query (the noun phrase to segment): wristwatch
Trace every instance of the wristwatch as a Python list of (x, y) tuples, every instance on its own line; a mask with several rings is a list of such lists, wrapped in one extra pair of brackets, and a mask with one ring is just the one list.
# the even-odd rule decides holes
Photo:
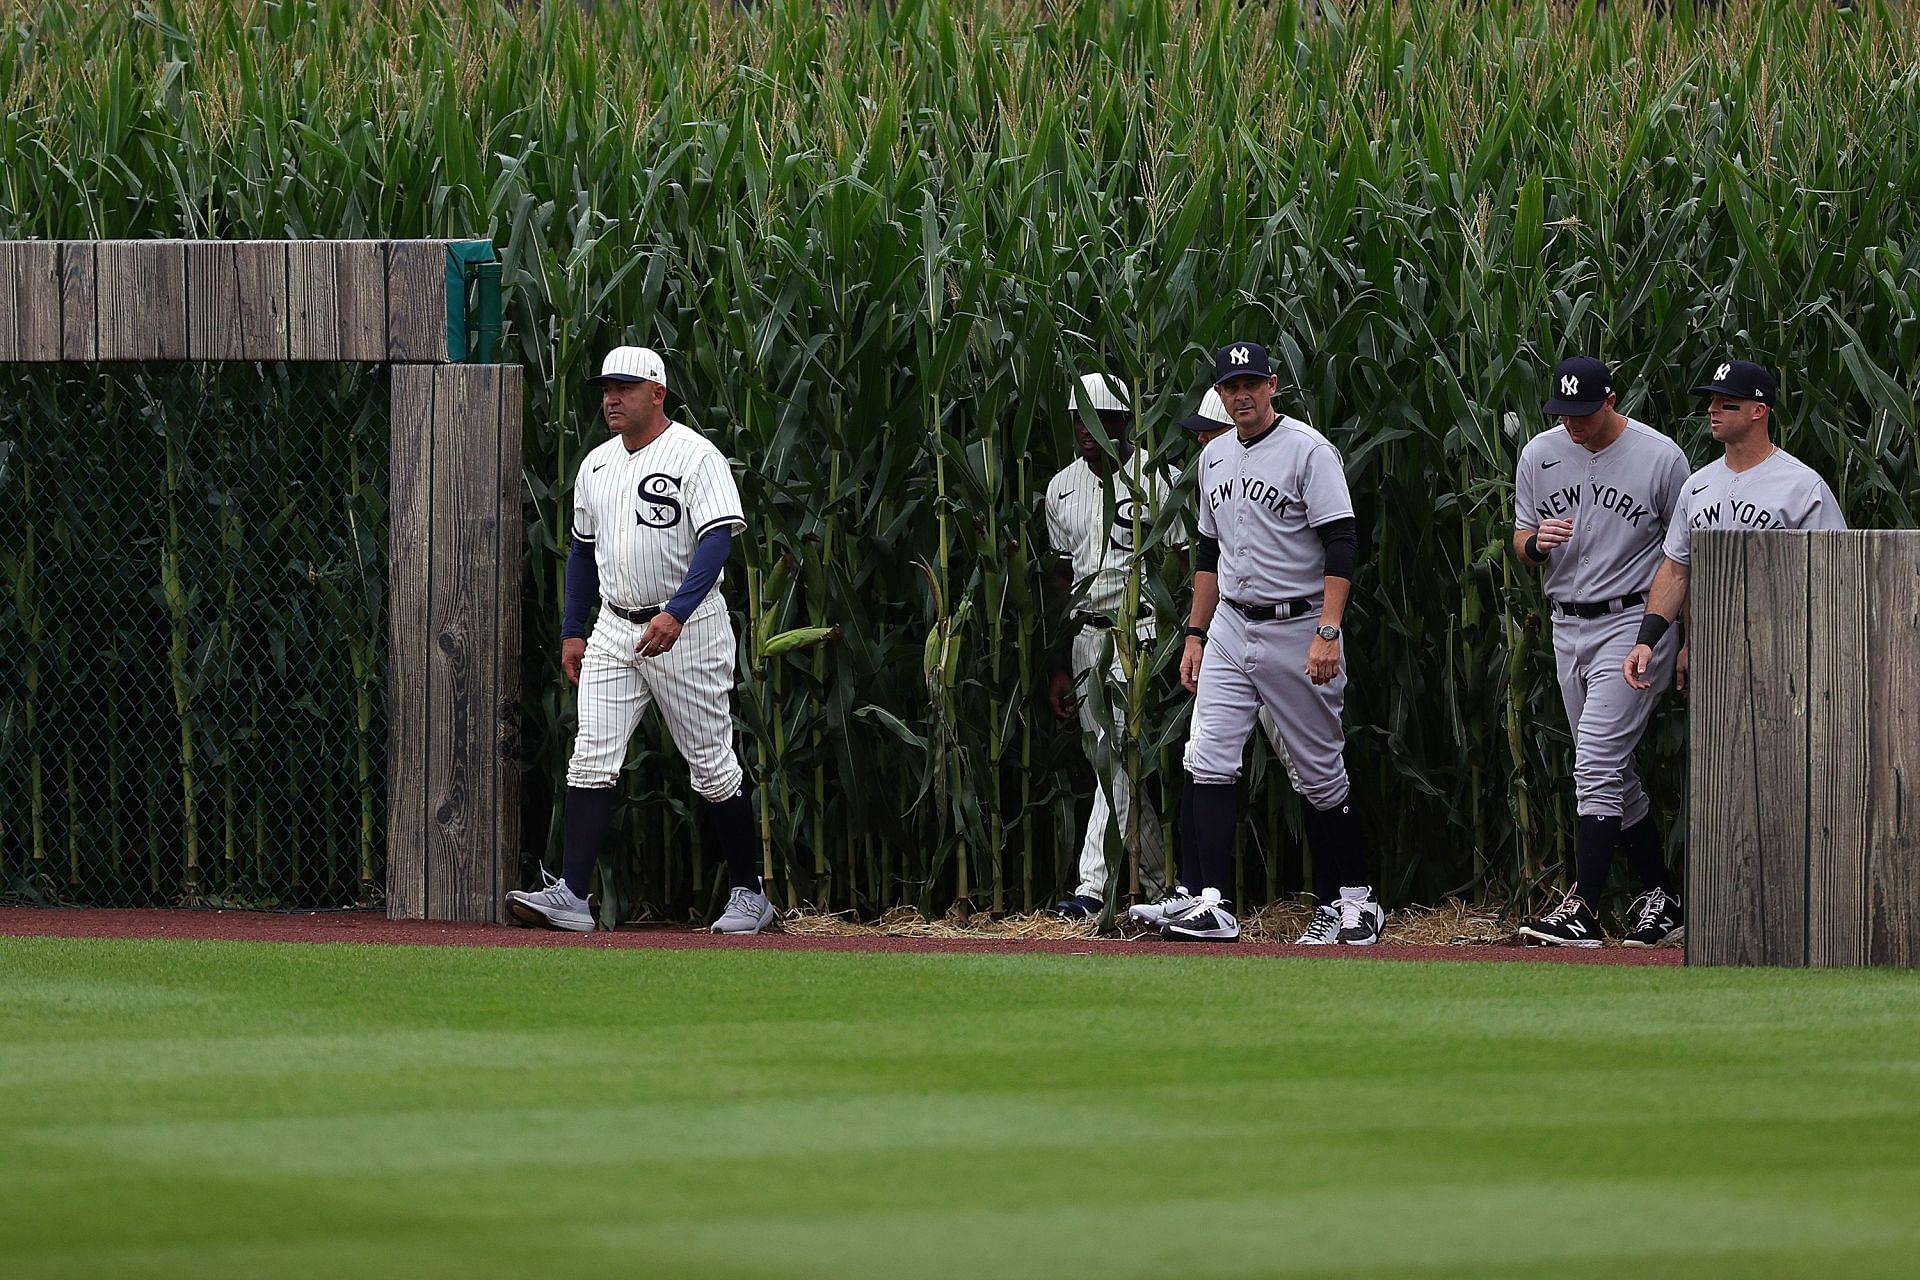
[(1204, 643), (1208, 640), (1208, 632), (1206, 628), (1188, 625), (1185, 630), (1186, 636), (1199, 639)]
[(1331, 641), (1339, 639), (1342, 633), (1340, 628), (1332, 625), (1321, 625), (1315, 629), (1315, 635), (1324, 640)]

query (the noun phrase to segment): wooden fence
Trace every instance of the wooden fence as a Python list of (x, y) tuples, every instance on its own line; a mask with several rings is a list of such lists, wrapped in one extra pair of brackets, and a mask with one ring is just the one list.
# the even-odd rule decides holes
[(0, 362), (229, 361), (354, 361), (392, 364), (389, 616), (388, 914), (464, 921), (501, 919), (501, 893), (518, 878), (519, 598), (523, 549), (520, 510), (523, 383), (518, 367), (466, 363), (471, 335), (463, 284), (469, 267), (494, 256), (485, 241), (0, 241)]
[(1920, 965), (1920, 531), (1728, 533), (1694, 534), (1691, 579), (1691, 679), (1688, 963), (1797, 966)]

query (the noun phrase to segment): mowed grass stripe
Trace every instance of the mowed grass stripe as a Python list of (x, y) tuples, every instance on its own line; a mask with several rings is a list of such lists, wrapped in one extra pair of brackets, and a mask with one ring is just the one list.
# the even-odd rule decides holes
[(1668, 1260), (1687, 1274), (1780, 1274), (1843, 1265), (1857, 1275), (1899, 1274), (1920, 1240), (1920, 975), (1294, 962), (1219, 964), (1198, 959), (458, 950), (47, 940), (0, 942), (0, 1201), (0, 1252), (15, 1275), (520, 1274), (536, 1262), (566, 1272), (622, 1267), (666, 1275), (1336, 1274), (1370, 1267), (1433, 1275)]

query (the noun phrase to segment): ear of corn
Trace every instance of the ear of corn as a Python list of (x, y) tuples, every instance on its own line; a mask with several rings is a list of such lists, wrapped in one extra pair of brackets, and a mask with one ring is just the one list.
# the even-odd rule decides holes
[[(1566, 725), (1552, 683), (1537, 586), (1502, 551), (1512, 466), (1558, 355), (1589, 350), (1617, 362), (1627, 408), (1709, 456), (1685, 388), (1720, 351), (1745, 350), (1783, 371), (1782, 442), (1829, 477), (1856, 524), (1912, 525), (1916, 472), (1912, 370), (1920, 365), (1920, 21), (1910, 6), (1742, 0), (1716, 7), (1419, 6), (929, 0), (845, 7), (466, 3), (92, 6), (46, 0), (0, 32), (0, 234), (46, 237), (490, 235), (501, 248), (510, 310), (505, 356), (528, 366), (527, 835), (532, 855), (555, 857), (570, 694), (554, 661), (571, 474), (600, 429), (574, 386), (607, 345), (634, 338), (666, 349), (681, 416), (736, 458), (752, 526), (727, 585), (744, 637), (740, 723), (783, 895), (859, 908), (1034, 903), (1071, 874), (1074, 805), (1092, 785), (1076, 731), (1047, 716), (1040, 692), (1063, 622), (1048, 615), (1039, 485), (1072, 455), (1064, 392), (1073, 373), (1104, 367), (1135, 387), (1140, 443), (1172, 461), (1189, 448), (1173, 422), (1203, 390), (1205, 353), (1230, 334), (1264, 338), (1282, 369), (1284, 407), (1323, 428), (1345, 451), (1367, 554), (1349, 618), (1351, 762), (1393, 898), (1529, 890), (1558, 871), (1571, 818)], [(7, 540), (4, 838), (7, 874), (61, 859), (63, 752), (44, 749), (50, 645), (42, 568), (84, 519), (54, 515), (24, 460), (1, 486), (14, 504), (36, 483), (30, 535)], [(703, 909), (713, 884), (673, 755), (649, 733), (636, 741), (616, 867), (617, 912)], [(194, 747), (200, 867), (243, 857), (253, 833), (217, 784), (222, 734), (189, 644), (171, 757)], [(1127, 762), (1149, 795), (1169, 787), (1184, 717), (1169, 638), (1129, 654)], [(1259, 806), (1245, 893), (1298, 887), (1290, 809)], [(124, 844), (179, 824), (178, 769), (128, 759), (111, 784), (170, 816), (129, 826)], [(1656, 722), (1641, 761), (1662, 813), (1681, 799), (1680, 723), (1669, 713)], [(1184, 614), (1185, 585), (1150, 559), (1133, 596), (1170, 626)], [(299, 766), (302, 745), (277, 721), (232, 747)], [(358, 578), (340, 577), (328, 616), (368, 615)], [(376, 650), (351, 651), (341, 679), (364, 689)], [(838, 626), (840, 642), (804, 649), (790, 635)], [(1251, 769), (1270, 792), (1278, 778), (1256, 746)]]

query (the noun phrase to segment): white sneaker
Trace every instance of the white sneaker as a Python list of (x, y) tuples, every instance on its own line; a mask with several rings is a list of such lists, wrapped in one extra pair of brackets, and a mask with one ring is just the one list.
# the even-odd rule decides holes
[(541, 868), (545, 887), (539, 891), (513, 890), (504, 895), (508, 911), (517, 920), (526, 924), (576, 932), (593, 932), (596, 926), (590, 903), (574, 894), (564, 880), (556, 878)]
[(1137, 904), (1129, 908), (1128, 915), (1131, 920), (1147, 927), (1157, 929), (1189, 911), (1200, 901), (1200, 896), (1177, 884), (1170, 889), (1158, 900), (1152, 903)]
[(1340, 914), (1328, 905), (1320, 905), (1315, 908), (1313, 916), (1306, 930), (1297, 940), (1295, 945), (1316, 946), (1336, 944), (1341, 927)]
[(1385, 913), (1382, 907), (1371, 898), (1351, 898), (1343, 895), (1337, 903), (1340, 925), (1336, 940), (1339, 945), (1368, 946), (1379, 942), (1384, 932)]
[(731, 891), (725, 912), (709, 927), (713, 934), (748, 935), (756, 934), (774, 921), (776, 913), (766, 895), (756, 890), (743, 887), (735, 887)]
[(1241, 931), (1238, 921), (1226, 908), (1218, 891), (1210, 888), (1202, 891), (1191, 908), (1162, 927), (1161, 938), (1172, 941), (1234, 942), (1240, 938)]

